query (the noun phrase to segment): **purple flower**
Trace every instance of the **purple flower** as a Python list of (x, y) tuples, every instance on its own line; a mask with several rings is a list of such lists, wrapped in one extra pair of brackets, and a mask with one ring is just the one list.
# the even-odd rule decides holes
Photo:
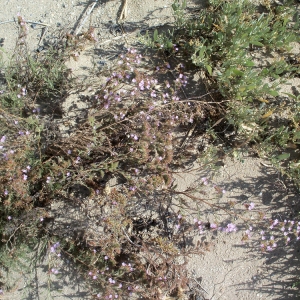
[(52, 267), (51, 272), (56, 275), (57, 274), (60, 272), (56, 269), (54, 267), (53, 269)]
[(2, 143), (4, 143), (6, 139), (6, 136), (2, 136), (1, 140), (0, 141)]
[(116, 283), (114, 282), (116, 281), (111, 278), (109, 278), (108, 281), (112, 284)]
[(217, 224), (213, 223), (210, 224), (210, 229), (216, 229), (217, 228)]
[(206, 177), (202, 177), (204, 178), (201, 178), (201, 182), (202, 181), (204, 185), (208, 185), (208, 181)]
[(248, 207), (248, 210), (252, 210), (255, 206), (256, 205), (252, 202), (251, 202)]
[(237, 230), (236, 225), (232, 223), (229, 223), (225, 229), (225, 232), (229, 233), (230, 232), (236, 232)]
[(156, 95), (155, 91), (152, 91), (150, 95), (152, 96), (150, 97), (156, 97)]

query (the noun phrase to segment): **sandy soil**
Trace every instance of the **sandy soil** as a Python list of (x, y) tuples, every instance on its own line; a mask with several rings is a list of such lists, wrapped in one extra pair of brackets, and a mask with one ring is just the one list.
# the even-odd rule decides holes
[[(210, 244), (210, 250), (203, 255), (189, 258), (189, 264), (194, 283), (192, 284), (204, 297), (197, 299), (237, 299), (297, 299), (296, 290), (291, 286), (296, 276), (299, 257), (299, 244), (292, 242), (289, 247), (280, 247), (265, 254), (260, 251), (261, 238), (260, 229), (253, 222), (258, 211), (266, 211), (266, 219), (271, 218), (282, 220), (295, 218), (296, 205), (299, 197), (288, 183), (283, 183), (279, 175), (266, 161), (246, 156), (234, 161), (225, 160), (218, 174), (213, 176), (211, 172), (204, 173), (194, 172), (178, 177), (178, 187), (182, 190), (192, 184), (202, 184), (201, 178), (207, 176), (209, 184), (205, 187), (207, 194), (205, 199), (219, 205), (225, 205), (229, 203), (236, 203), (233, 210), (245, 211), (245, 204), (254, 203), (256, 208), (247, 212), (248, 226), (227, 214), (213, 211), (209, 205), (201, 204), (201, 214), (191, 213), (195, 218), (213, 223), (224, 224), (229, 222), (236, 223), (238, 230), (231, 233), (206, 231), (195, 239)], [(138, 32), (149, 27), (165, 25), (172, 22), (171, 0), (158, 1), (154, 0), (143, 1), (128, 0), (128, 9), (126, 17), (123, 21), (123, 26), (126, 36), (119, 32), (118, 21), (121, 10), (121, 0), (100, 1), (94, 6), (93, 1), (87, 2), (72, 0), (41, 0), (37, 1), (19, 0), (1, 0), (0, 22), (16, 20), (18, 11), (26, 20), (47, 24), (47, 31), (43, 38), (48, 39), (54, 37), (58, 29), (69, 29), (74, 32), (87, 29), (89, 25), (95, 26), (98, 42), (83, 54), (78, 63), (70, 62), (75, 71), (82, 76), (88, 76), (89, 68), (100, 68), (104, 65), (113, 64), (113, 60), (124, 48), (134, 44)], [(8, 274), (7, 282), (15, 283), (15, 287), (1, 295), (0, 299), (80, 299), (89, 299), (83, 280), (77, 277), (74, 265), (61, 266), (62, 273), (58, 276), (51, 275), (51, 279), (47, 274), (47, 263), (42, 263), (31, 268), (33, 272), (28, 274), (21, 265), (19, 273)], [(0, 46), (12, 54), (17, 36), (17, 27), (15, 22), (0, 24)], [(41, 40), (43, 26), (30, 23), (29, 45), (33, 51), (43, 44)], [(70, 117), (77, 114), (69, 109), (75, 103), (77, 108), (85, 109), (78, 96), (74, 94), (70, 96), (69, 101), (63, 104)], [(254, 232), (249, 242), (241, 243), (247, 227), (252, 226)], [(216, 197), (215, 184), (226, 191), (221, 197)], [(188, 6), (192, 9), (200, 1), (190, 1)], [(89, 17), (85, 19), (92, 7), (94, 8)], [(294, 82), (292, 86), (297, 87), (300, 82)], [(59, 211), (58, 207), (54, 207), (53, 212)], [(72, 213), (80, 215), (80, 210)], [(58, 223), (61, 216), (57, 215)], [(67, 134), (70, 128), (65, 129)]]

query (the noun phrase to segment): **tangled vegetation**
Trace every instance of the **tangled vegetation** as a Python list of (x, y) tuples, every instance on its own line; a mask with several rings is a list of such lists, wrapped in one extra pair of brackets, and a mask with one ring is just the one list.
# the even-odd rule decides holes
[[(189, 216), (189, 199), (198, 204), (204, 200), (195, 195), (209, 182), (204, 178), (199, 186), (180, 192), (176, 189), (174, 175), (177, 169), (184, 166), (189, 154), (184, 142), (196, 131), (209, 136), (210, 146), (198, 156), (198, 162), (203, 169), (213, 167), (218, 150), (218, 139), (227, 140), (222, 150), (226, 155), (237, 155), (246, 149), (268, 159), (282, 172), (300, 184), (299, 146), (300, 134), (299, 93), (281, 95), (280, 86), (292, 78), (299, 77), (299, 54), (290, 53), (293, 43), (299, 42), (299, 18), (293, 0), (280, 5), (266, 1), (260, 11), (248, 1), (231, 1), (211, 0), (205, 9), (190, 16), (185, 13), (186, 3), (176, 0), (173, 5), (175, 20), (173, 31), (143, 36), (143, 41), (156, 50), (163, 63), (155, 66), (134, 48), (119, 55), (114, 69), (103, 70), (98, 79), (80, 83), (66, 64), (67, 60), (76, 58), (82, 45), (95, 41), (93, 28), (78, 36), (67, 34), (43, 53), (29, 53), (26, 42), (27, 25), (22, 16), (18, 16), (19, 36), (15, 52), (9, 64), (2, 67), (3, 89), (0, 96), (1, 114), (0, 122), (1, 138), (0, 198), (1, 264), (3, 268), (13, 268), (15, 262), (29, 259), (25, 254), (36, 252), (34, 260), (38, 261), (48, 255), (50, 276), (59, 275), (68, 260), (73, 260), (89, 286), (93, 297), (104, 299), (126, 299), (130, 296), (140, 296), (144, 299), (166, 299), (169, 295), (182, 300), (197, 293), (189, 292), (189, 273), (185, 267), (187, 255), (204, 251), (205, 245), (188, 245), (187, 239), (207, 230), (222, 230), (229, 233), (237, 230), (232, 221), (229, 207), (218, 207), (230, 213), (228, 224), (207, 224)], [(92, 91), (87, 97), (87, 115), (67, 137), (60, 133), (58, 118), (64, 119), (61, 103), (68, 97), (71, 89)], [(84, 208), (80, 223), (69, 229), (58, 226), (50, 209), (56, 205), (62, 205), (66, 211), (74, 207)], [(187, 97), (185, 91), (189, 83), (188, 72), (195, 69), (200, 70), (207, 89), (206, 95)], [(297, 222), (280, 224), (274, 220), (273, 227), (277, 226), (293, 228), (290, 235), (285, 237), (285, 245), (290, 238), (298, 239), (300, 232)], [(278, 245), (272, 240), (263, 243), (262, 251), (270, 251)], [(173, 69), (169, 63), (173, 58), (182, 62)], [(223, 192), (221, 187), (215, 187), (217, 196)], [(251, 203), (246, 206), (246, 210), (252, 210), (255, 206)], [(264, 222), (260, 215), (257, 220), (258, 225)], [(171, 68), (174, 77), (168, 77)], [(269, 60), (270, 52), (275, 59)]]

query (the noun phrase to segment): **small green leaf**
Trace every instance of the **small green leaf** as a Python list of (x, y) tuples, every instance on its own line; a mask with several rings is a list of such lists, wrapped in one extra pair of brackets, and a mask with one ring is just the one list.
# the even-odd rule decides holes
[(257, 41), (251, 41), (251, 45), (252, 43), (253, 45), (262, 47), (265, 46), (261, 43)]
[(158, 39), (158, 33), (157, 29), (155, 29), (153, 35), (153, 39), (155, 43)]
[(104, 172), (103, 170), (100, 170), (100, 177), (103, 178), (104, 178), (105, 173)]
[(294, 134), (294, 138), (296, 139), (300, 139), (300, 131), (296, 131)]
[(282, 154), (276, 157), (276, 159), (280, 161), (283, 160), (284, 160), (290, 157), (290, 154), (288, 153), (282, 153)]
[(211, 74), (212, 76), (212, 69), (210, 65), (206, 65), (206, 68), (210, 76)]
[(295, 95), (288, 93), (282, 93), (285, 94), (290, 97), (294, 99), (298, 99), (297, 98)]
[(250, 60), (246, 61), (245, 66), (251, 67), (255, 65), (256, 64), (252, 61), (248, 61)]
[(273, 96), (274, 96), (274, 97), (279, 95), (277, 91), (273, 90), (269, 90), (268, 93)]
[(232, 69), (232, 73), (237, 76), (241, 76), (245, 73), (237, 69)]
[(170, 41), (168, 41), (166, 46), (168, 49), (172, 49), (173, 47), (173, 43)]

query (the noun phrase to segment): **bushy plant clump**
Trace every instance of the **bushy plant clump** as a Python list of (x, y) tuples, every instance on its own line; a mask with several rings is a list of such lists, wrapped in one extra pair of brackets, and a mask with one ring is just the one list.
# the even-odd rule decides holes
[[(0, 140), (1, 160), (0, 197), (2, 266), (7, 267), (9, 261), (20, 260), (22, 251), (38, 251), (38, 260), (47, 254), (49, 262), (49, 277), (61, 274), (61, 266), (71, 259), (78, 265), (78, 270), (85, 278), (94, 298), (107, 299), (126, 299), (130, 296), (139, 296), (145, 299), (164, 299), (171, 294), (181, 300), (187, 297), (188, 283), (187, 256), (192, 253), (199, 253), (204, 249), (197, 245), (187, 245), (187, 238), (216, 230), (231, 234), (239, 229), (233, 220), (248, 211), (257, 213), (257, 220), (242, 218), (245, 222), (242, 243), (250, 240), (256, 229), (261, 235), (261, 251), (268, 252), (299, 238), (300, 226), (296, 220), (265, 220), (264, 212), (256, 211), (254, 203), (215, 205), (197, 195), (202, 186), (211, 185), (219, 198), (227, 191), (215, 185), (207, 178), (202, 178), (196, 187), (191, 187), (184, 191), (178, 191), (174, 185), (175, 166), (182, 165), (183, 143), (177, 140), (179, 131), (189, 135), (189, 129), (211, 119), (210, 108), (218, 112), (218, 119), (223, 118), (243, 137), (243, 143), (258, 142), (265, 146), (264, 154), (274, 157), (274, 163), (286, 159), (286, 154), (277, 155), (290, 141), (297, 146), (299, 117), (297, 111), (290, 116), (290, 123), (279, 132), (269, 124), (269, 117), (282, 111), (283, 104), (278, 105), (277, 81), (298, 75), (299, 69), (284, 60), (278, 60), (268, 68), (256, 65), (251, 57), (252, 52), (278, 50), (283, 57), (289, 43), (295, 40), (295, 25), (291, 26), (289, 12), (286, 6), (274, 9), (265, 14), (258, 15), (251, 4), (245, 1), (210, 1), (210, 6), (192, 20), (184, 18), (185, 5), (175, 1), (173, 5), (177, 27), (172, 36), (154, 33), (153, 45), (168, 58), (170, 54), (183, 57), (187, 61), (172, 70), (168, 59), (156, 66), (151, 65), (137, 50), (131, 48), (119, 56), (114, 69), (109, 70), (104, 83), (100, 84), (96, 81), (80, 84), (79, 90), (89, 85), (94, 93), (88, 97), (87, 116), (67, 139), (59, 133), (55, 119), (63, 101), (68, 95), (68, 90), (79, 84), (64, 62), (71, 58), (76, 60), (85, 42), (96, 40), (92, 27), (81, 36), (63, 35), (60, 43), (38, 55), (29, 53), (26, 46), (27, 24), (22, 17), (18, 16), (20, 31), (17, 47), (11, 65), (3, 69), (6, 82), (0, 96), (1, 114), (0, 123), (1, 135)], [(55, 216), (51, 216), (51, 205), (60, 202), (71, 203), (85, 209), (85, 227), (80, 237), (65, 234), (55, 227)], [(192, 64), (204, 70), (208, 90), (218, 90), (219, 99), (208, 105), (205, 96), (190, 98), (186, 97), (185, 88), (189, 80), (186, 66)], [(200, 202), (228, 213), (227, 223), (209, 223), (201, 219), (201, 211), (190, 214), (190, 201), (197, 206)], [(288, 173), (297, 179), (299, 168), (294, 160)], [(288, 95), (296, 108), (299, 104), (298, 96)], [(72, 192), (75, 186), (86, 192), (84, 196)], [(202, 166), (208, 161), (203, 153), (199, 162)], [(210, 136), (218, 137), (213, 128), (209, 128)], [(271, 148), (274, 144), (278, 147), (275, 152)], [(171, 69), (174, 77), (167, 77)], [(226, 110), (226, 116), (220, 114)]]
[(226, 100), (226, 123), (221, 123), (215, 131), (224, 132), (224, 128), (228, 128), (235, 133), (235, 141), (229, 144), (239, 146), (232, 151), (250, 144), (256, 153), (271, 160), (283, 173), (292, 178), (299, 186), (299, 160), (298, 156), (299, 134), (299, 96), (296, 90), (294, 94), (280, 92), (280, 87), (284, 84), (289, 84), (289, 79), (299, 77), (299, 56), (291, 51), (299, 40), (299, 18), (297, 10), (297, 4), (293, 1), (285, 1), (283, 5), (270, 1), (264, 1), (259, 8), (250, 1), (210, 1), (207, 7), (189, 16), (186, 12), (186, 1), (175, 1), (173, 6), (176, 28), (167, 34), (155, 31), (153, 37), (147, 37), (143, 39), (147, 44), (160, 49), (164, 54), (179, 57), (189, 62), (190, 67), (204, 71), (202, 80), (206, 81), (210, 89), (217, 88)]

